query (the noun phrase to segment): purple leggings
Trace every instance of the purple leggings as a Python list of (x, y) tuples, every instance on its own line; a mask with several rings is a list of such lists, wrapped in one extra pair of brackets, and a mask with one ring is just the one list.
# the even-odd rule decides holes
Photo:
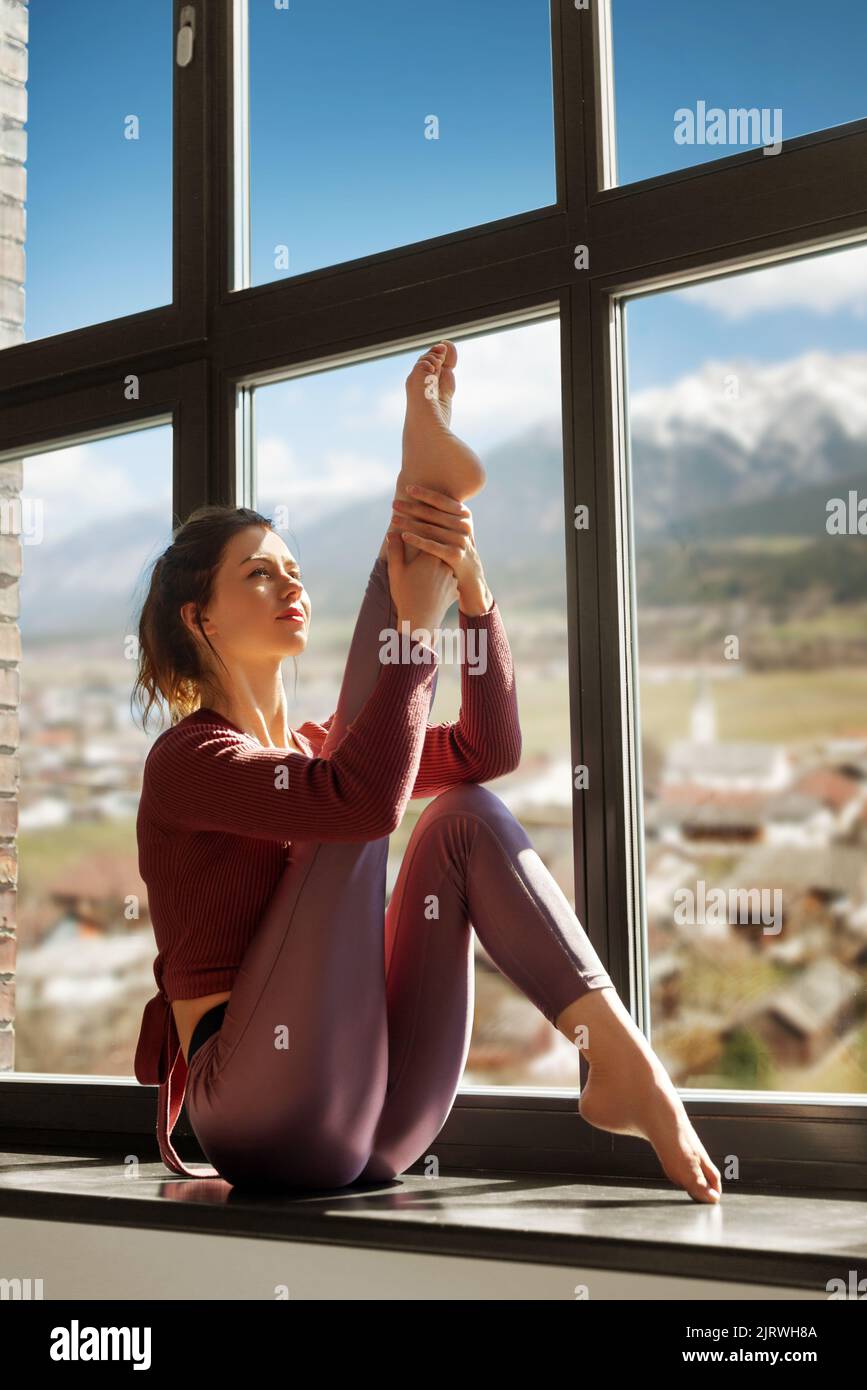
[[(186, 1094), (187, 1116), (205, 1155), (225, 1181), (240, 1187), (321, 1189), (391, 1179), (425, 1155), (452, 1108), (473, 1033), (474, 974), (471, 924), (492, 960), (550, 1022), (588, 989), (614, 986), (567, 900), (506, 804), (484, 785), (464, 782), (439, 794), (424, 808), (411, 834), (392, 896), (385, 908), (388, 837), (362, 843), (300, 841), (243, 956), (221, 1027), (200, 1045), (190, 1063)], [(328, 756), (366, 700), (379, 674), (379, 632), (397, 623), (384, 559), (376, 559), (350, 645), (337, 711), (321, 756)]]

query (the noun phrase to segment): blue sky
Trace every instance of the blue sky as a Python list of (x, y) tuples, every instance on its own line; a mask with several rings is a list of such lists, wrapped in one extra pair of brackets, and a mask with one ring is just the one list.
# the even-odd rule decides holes
[[(377, 0), (375, 25), (369, 7), (335, 2), (328, 25), (313, 0), (292, 0), (281, 10), (270, 0), (250, 0), (251, 233), (254, 284), (549, 204), (555, 197), (548, 0), (444, 0), (434, 8)], [(28, 340), (166, 303), (171, 293), (171, 0), (33, 0), (30, 6), (26, 322)], [(696, 105), (782, 107), (784, 138), (867, 115), (863, 66), (867, 45), (867, 7), (855, 0), (698, 4), (693, 0), (613, 0), (616, 119), (620, 179), (644, 178), (734, 150), (674, 143), (674, 111)], [(627, 311), (630, 392), (675, 386), (710, 360), (771, 363), (819, 349), (833, 354), (864, 350), (867, 280), (864, 252), (852, 252), (640, 300)], [(258, 400), (259, 466), (263, 494), (290, 476), (297, 498), (318, 479), (320, 501), (389, 482), (399, 458), (404, 379), (414, 352), (260, 391)], [(480, 451), (560, 411), (556, 324), (548, 322), (463, 344), (455, 423)], [(128, 447), (116, 440), (98, 446), (114, 474), (125, 458), (130, 488), (100, 490), (106, 506), (140, 492), (152, 500), (154, 477), (140, 462), (147, 435)], [(275, 269), (273, 248), (287, 246), (289, 271)], [(123, 138), (130, 115), (140, 122), (137, 141)], [(439, 121), (439, 140), (424, 138), (431, 115)]]
[(338, 22), (325, 22), (318, 5), (291, 0), (289, 10), (277, 10), (266, 0), (251, 3), (250, 87), (253, 283), (268, 282), (288, 273), (274, 268), (274, 245), (289, 246), (289, 273), (300, 273), (551, 204), (556, 201), (548, 0), (438, 0), (437, 5), (412, 5), (403, 0), (377, 0), (372, 6), (343, 2), (330, 7)]
[[(26, 289), (26, 339), (31, 340), (161, 305), (172, 297), (171, 238), (172, 219), (171, 0), (51, 0), (32, 0), (29, 7), (27, 157)], [(123, 138), (128, 115), (139, 117), (139, 139)]]
[(709, 107), (781, 108), (784, 140), (867, 116), (867, 87), (864, 80), (864, 61), (867, 50), (867, 7), (859, 0), (732, 0), (722, 4), (706, 0), (611, 0), (619, 183), (625, 183), (737, 153), (741, 146), (677, 145), (672, 138), (674, 112), (681, 107), (695, 108), (700, 99)]

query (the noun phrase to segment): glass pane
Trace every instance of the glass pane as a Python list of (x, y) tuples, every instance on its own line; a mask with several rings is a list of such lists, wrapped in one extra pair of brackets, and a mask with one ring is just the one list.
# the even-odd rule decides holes
[(251, 284), (266, 283), (535, 209), (556, 202), (549, 0), (443, 0), (434, 11), (395, 0), (379, 0), (374, 12), (349, 0), (335, 0), (326, 8), (249, 0), (249, 93), (251, 196)]
[[(559, 324), (552, 319), (503, 332), (460, 340), (454, 427), (483, 457), (488, 475), (484, 489), (469, 501), (477, 544), (492, 593), (500, 606), (514, 660), (523, 738), (522, 765), (509, 775), (486, 782), (520, 819), (541, 859), (574, 908), (562, 438), (560, 420)], [(404, 381), (417, 355), (413, 352), (262, 387), (256, 391), (257, 505), (274, 523), (301, 568), (312, 605), (311, 641), (301, 657), (286, 663), (284, 677), (293, 728), (309, 718), (323, 723), (336, 707), (349, 644), (367, 578), (390, 520), (406, 397)], [(463, 1084), (576, 1087), (578, 1077), (577, 1050), (491, 962), (475, 937), (475, 1026)], [(455, 721), (460, 711), (459, 663), (442, 659), (429, 723)], [(412, 799), (388, 847), (387, 902), (391, 896), (412, 830), (430, 798)], [(446, 631), (458, 626), (457, 605), (443, 618)]]
[(0, 83), (0, 153), (3, 157), (2, 299), (0, 347), (33, 341), (172, 302), (172, 102), (173, 46), (172, 0), (150, 0), (146, 6), (130, 0), (76, 0), (76, 4), (34, 3), (27, 7), (0, 7), (0, 37), (10, 79)]
[(867, 392), (867, 250), (858, 246), (636, 300), (627, 305), (630, 433), (634, 521), (652, 1036), (655, 1048), (679, 1086), (861, 1093), (867, 1081)]
[[(14, 1068), (17, 1072), (131, 1076), (143, 1007), (154, 992), (154, 938), (148, 915), (146, 887), (139, 877), (136, 820), (144, 760), (155, 732), (147, 738), (132, 718), (131, 694), (137, 666), (129, 638), (137, 633), (136, 605), (143, 571), (172, 539), (172, 432), (161, 426), (0, 464), (3, 486), (21, 488), (18, 535), (4, 535), (5, 554), (15, 571), (13, 548), (20, 549), (20, 580), (4, 590), (3, 617), (18, 619), (21, 636), (17, 931)], [(4, 721), (14, 729), (14, 688), (4, 685)]]
[(667, 0), (664, 5), (649, 5), (643, 0), (611, 0), (618, 184), (624, 184), (732, 155), (750, 148), (778, 149), (781, 141), (867, 117), (863, 54), (867, 45), (867, 10), (859, 0), (826, 0), (819, 8), (810, 0), (732, 0), (722, 8), (689, 0)]

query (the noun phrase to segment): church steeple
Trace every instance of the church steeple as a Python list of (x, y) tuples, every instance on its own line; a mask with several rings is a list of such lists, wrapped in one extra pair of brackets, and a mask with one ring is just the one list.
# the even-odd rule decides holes
[(708, 744), (717, 742), (717, 729), (715, 708), (710, 689), (710, 684), (704, 672), (697, 679), (696, 693), (691, 715), (691, 735), (693, 743)]

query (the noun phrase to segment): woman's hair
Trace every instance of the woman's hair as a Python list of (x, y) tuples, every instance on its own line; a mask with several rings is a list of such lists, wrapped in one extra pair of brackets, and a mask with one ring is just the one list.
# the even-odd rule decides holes
[(201, 615), (212, 597), (216, 573), (232, 536), (251, 526), (274, 527), (271, 519), (250, 508), (211, 504), (198, 507), (173, 534), (173, 541), (153, 564), (148, 592), (141, 610), (138, 627), (138, 672), (131, 696), (143, 710), (142, 727), (147, 734), (148, 715), (160, 696), (167, 704), (172, 726), (201, 706), (201, 683), (205, 677), (214, 678), (180, 613), (182, 606), (191, 601), (196, 604), (196, 620), (203, 637), (224, 669), (225, 665), (203, 630)]

